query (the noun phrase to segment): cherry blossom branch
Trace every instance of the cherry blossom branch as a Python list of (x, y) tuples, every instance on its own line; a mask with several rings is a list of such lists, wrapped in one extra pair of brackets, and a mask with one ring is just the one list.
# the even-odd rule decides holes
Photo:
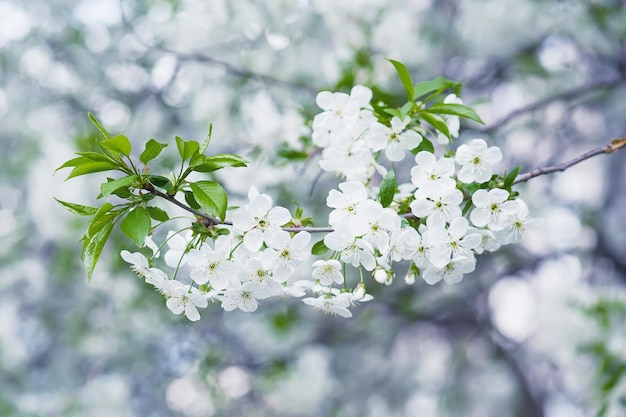
[[(177, 200), (175, 196), (164, 193), (154, 188), (151, 184), (146, 184), (143, 189), (154, 195), (164, 199), (193, 214), (198, 218), (205, 220), (210, 225), (232, 225), (232, 221), (223, 221), (220, 219), (197, 210)], [(296, 227), (282, 227), (281, 229), (288, 232), (294, 232), (305, 231), (313, 233), (329, 233), (335, 230), (331, 227)]]
[(622, 77), (611, 81), (601, 81), (593, 84), (582, 86), (550, 96), (512, 111), (506, 116), (489, 126), (478, 130), (482, 133), (489, 133), (498, 130), (516, 118), (523, 115), (540, 109), (556, 101), (566, 100), (572, 100), (578, 97), (600, 89), (609, 89), (624, 83), (626, 82)]
[(626, 137), (613, 139), (609, 145), (602, 146), (591, 150), (571, 160), (561, 163), (546, 167), (538, 168), (518, 176), (512, 184), (516, 184), (527, 181), (538, 176), (545, 175), (559, 171), (563, 171), (579, 163), (597, 155), (604, 154), (610, 154), (626, 146)]

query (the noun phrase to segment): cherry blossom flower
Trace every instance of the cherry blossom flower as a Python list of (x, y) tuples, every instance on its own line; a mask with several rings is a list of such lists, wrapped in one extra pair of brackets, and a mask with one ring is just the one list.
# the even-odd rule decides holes
[(518, 201), (506, 201), (510, 194), (505, 190), (496, 188), (488, 191), (483, 189), (477, 190), (472, 197), (472, 201), (475, 207), (470, 214), (470, 218), (473, 224), (478, 227), (488, 226), (491, 230), (496, 231), (503, 229), (504, 225), (501, 222), (502, 217), (514, 213), (517, 209), (518, 205)]
[(312, 277), (319, 281), (321, 285), (328, 286), (334, 282), (337, 284), (342, 284), (344, 280), (340, 262), (336, 260), (333, 259), (329, 260), (318, 260), (313, 263), (313, 268)]
[(433, 153), (426, 151), (422, 151), (416, 154), (415, 159), (416, 164), (411, 170), (411, 181), (416, 187), (421, 188), (430, 187), (431, 189), (440, 187), (449, 188), (456, 186), (456, 182), (451, 178), (455, 171), (454, 160), (451, 158), (443, 158), (437, 159)]
[(451, 257), (460, 256), (471, 259), (474, 258), (473, 249), (480, 245), (481, 241), (481, 236), (469, 227), (469, 222), (463, 217), (457, 217), (451, 221), (447, 229), (442, 226), (430, 227), (426, 233), (428, 240), (432, 246), (430, 247), (429, 259), (432, 264), (437, 267), (442, 267), (449, 263)]
[(352, 313), (347, 309), (350, 305), (350, 301), (345, 297), (333, 296), (331, 292), (317, 297), (307, 297), (302, 300), (304, 303), (318, 310), (320, 310), (325, 314), (334, 315), (338, 315), (345, 318), (349, 318), (352, 317)]
[(170, 267), (175, 268), (180, 265), (180, 266), (185, 265), (186, 261), (185, 257), (192, 235), (192, 231), (188, 230), (183, 234), (171, 231), (167, 234), (167, 244), (169, 249), (165, 254), (164, 259), (166, 264)]
[(130, 268), (140, 277), (145, 279), (149, 283), (156, 286), (160, 282), (168, 279), (167, 274), (158, 268), (150, 267), (150, 264), (147, 258), (142, 254), (138, 252), (132, 253), (126, 250), (122, 250), (120, 254), (125, 261), (131, 265)]
[[(443, 114), (439, 116), (441, 116), (445, 122), (448, 128), (451, 137), (457, 138), (459, 134), (460, 124), (460, 117), (453, 115)], [(443, 102), (445, 104), (463, 104), (463, 101), (455, 94), (450, 94), (446, 96)], [(446, 145), (450, 143), (450, 139), (442, 133), (438, 133), (438, 142), (443, 145)]]
[(245, 312), (255, 312), (260, 304), (256, 300), (266, 298), (270, 295), (267, 290), (268, 289), (263, 288), (259, 282), (247, 281), (247, 282), (236, 284), (230, 289), (226, 290), (222, 298), (222, 308), (226, 311), (231, 311), (237, 308)]
[(208, 299), (195, 287), (189, 287), (176, 280), (166, 280), (161, 282), (157, 288), (167, 298), (166, 305), (171, 312), (178, 315), (184, 312), (185, 316), (191, 321), (196, 321), (200, 319), (200, 315), (197, 308), (206, 308), (208, 305)]
[(274, 266), (273, 273), (274, 279), (278, 282), (285, 282), (288, 278), (291, 271), (298, 265), (307, 260), (309, 255), (308, 246), (311, 239), (310, 233), (306, 231), (297, 232), (292, 238), (288, 232), (280, 230), (272, 235), (268, 241), (268, 245), (274, 261)]
[(415, 199), (410, 205), (411, 210), (414, 215), (418, 217), (428, 217), (429, 224), (440, 225), (450, 221), (461, 216), (462, 212), (460, 206), (463, 200), (463, 195), (461, 191), (453, 187), (448, 188), (443, 186), (418, 189), (415, 193)]
[(457, 150), (455, 156), (455, 160), (461, 167), (457, 175), (460, 181), (464, 183), (469, 183), (473, 182), (482, 183), (489, 181), (493, 175), (492, 166), (500, 162), (502, 158), (502, 154), (499, 148), (495, 146), (488, 147), (486, 142), (482, 139), (474, 139), (468, 144), (461, 145)]
[(376, 262), (374, 255), (374, 249), (370, 243), (363, 239), (355, 237), (349, 229), (349, 225), (341, 224), (336, 227), (334, 231), (328, 234), (324, 238), (324, 242), (327, 247), (340, 253), (340, 257), (343, 262), (349, 263), (356, 267), (362, 265), (366, 270), (370, 271), (374, 269)]
[(501, 222), (502, 230), (498, 232), (498, 235), (502, 241), (506, 244), (519, 242), (523, 237), (527, 229), (538, 227), (543, 223), (543, 219), (531, 218), (526, 203), (520, 199), (516, 199), (517, 209), (503, 218)]
[(377, 122), (370, 126), (369, 130), (365, 138), (366, 143), (375, 151), (384, 149), (386, 157), (391, 161), (401, 161), (405, 156), (405, 151), (409, 151), (417, 147), (422, 142), (422, 138), (415, 130), (405, 129), (412, 119), (408, 115), (402, 120), (394, 115), (391, 121), (389, 127)]
[(475, 258), (468, 258), (460, 256), (454, 256), (448, 263), (442, 267), (437, 267), (433, 265), (427, 268), (423, 272), (422, 277), (427, 284), (431, 285), (435, 284), (443, 279), (446, 283), (451, 284), (457, 283), (461, 281), (463, 277), (463, 275), (472, 272), (475, 268)]
[(200, 249), (192, 249), (187, 256), (187, 262), (193, 268), (190, 273), (191, 278), (198, 284), (204, 284), (209, 283), (211, 287), (220, 290), (228, 288), (230, 279), (234, 277), (238, 270), (238, 268), (235, 263), (229, 260), (231, 247), (229, 236), (222, 235), (215, 240), (213, 249), (207, 242), (203, 243)]
[(248, 205), (233, 212), (232, 216), (233, 226), (235, 231), (244, 235), (243, 242), (247, 249), (254, 252), (258, 251), (266, 239), (291, 220), (291, 214), (286, 208), (278, 206), (272, 207), (273, 201), (267, 194), (261, 194), (253, 196)]

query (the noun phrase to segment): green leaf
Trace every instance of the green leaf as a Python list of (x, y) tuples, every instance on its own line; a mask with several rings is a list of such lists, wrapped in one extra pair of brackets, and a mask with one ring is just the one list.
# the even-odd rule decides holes
[(85, 236), (90, 237), (97, 233), (97, 232), (103, 228), (106, 223), (112, 223), (117, 214), (117, 210), (112, 212), (113, 206), (111, 203), (107, 202), (101, 206), (95, 214), (91, 221)]
[(395, 116), (399, 118), (403, 118), (403, 116), (400, 110), (394, 108), (392, 109), (385, 109), (382, 111), (393, 116)]
[(379, 193), (378, 198), (380, 202), (383, 207), (388, 207), (391, 203), (395, 194), (396, 190), (396, 179), (394, 170), (389, 170), (384, 176), (379, 189)]
[(515, 168), (505, 177), (503, 187), (505, 189), (510, 189), (510, 188), (513, 184), (521, 169), (521, 166), (518, 166)]
[(185, 190), (183, 191), (185, 198), (185, 200), (190, 207), (197, 210), (201, 209), (200, 205), (196, 200), (192, 191)]
[(245, 160), (240, 156), (233, 154), (217, 154), (209, 157), (199, 154), (198, 156), (194, 157), (190, 163), (190, 167), (193, 171), (202, 172), (212, 172), (229, 166), (236, 167), (243, 167), (247, 166)]
[(152, 207), (147, 207), (147, 211), (151, 218), (157, 221), (164, 222), (170, 219), (169, 218), (168, 213), (163, 210), (157, 207), (151, 206)]
[(287, 146), (285, 146), (277, 150), (277, 156), (286, 160), (298, 162), (307, 160), (309, 157), (309, 153), (305, 151), (301, 150), (294, 149)]
[(467, 106), (460, 104), (452, 104), (438, 103), (425, 110), (426, 112), (440, 114), (449, 114), (454, 115), (473, 120), (479, 123), (484, 124), (482, 120), (475, 111), (471, 108)]
[(447, 125), (443, 119), (439, 116), (424, 112), (420, 112), (420, 117), (434, 128), (443, 134), (450, 140), (450, 134)]
[(106, 129), (102, 126), (92, 113), (88, 112), (88, 116), (91, 121), (96, 127), (104, 138), (105, 139), (110, 139), (110, 135)]
[(220, 218), (223, 222), (225, 218), (227, 206), (227, 195), (224, 189), (219, 183), (212, 181), (201, 181), (194, 183), (190, 183), (191, 188), (194, 197), (201, 207), (210, 214)]
[(171, 190), (172, 184), (168, 178), (166, 177), (154, 175), (148, 175), (147, 178), (149, 182), (155, 186), (163, 189), (167, 191)]
[(147, 236), (151, 228), (151, 220), (148, 212), (145, 208), (138, 206), (127, 214), (120, 224), (121, 229), (138, 247), (142, 247)]
[(185, 161), (189, 159), (196, 154), (199, 150), (200, 145), (195, 141), (191, 140), (185, 141), (177, 135), (175, 138), (180, 156)]
[(55, 170), (55, 172), (61, 169), (69, 167), (75, 167), (86, 163), (97, 162), (102, 162), (115, 163), (111, 159), (104, 155), (94, 152), (81, 152), (76, 154), (80, 156), (69, 160)]
[(132, 148), (129, 139), (123, 135), (117, 135), (109, 139), (98, 142), (99, 145), (117, 155), (122, 154), (129, 158)]
[(427, 151), (431, 153), (434, 153), (434, 147), (431, 141), (425, 138), (422, 138), (422, 140), (418, 146), (412, 150), (411, 149), (411, 153), (415, 155), (420, 152), (423, 151)]
[(127, 188), (133, 184), (137, 180), (137, 176), (134, 175), (126, 177), (114, 180), (109, 179), (109, 181), (100, 185), (101, 192), (98, 198), (106, 197), (110, 195), (117, 190), (121, 188)]
[(393, 64), (396, 70), (405, 89), (407, 96), (408, 101), (414, 101), (414, 89), (412, 80), (410, 75), (405, 65), (400, 62), (390, 59), (386, 59)]
[(55, 200), (65, 207), (69, 211), (76, 214), (83, 216), (92, 216), (96, 214), (99, 208), (94, 207), (86, 206), (68, 202), (63, 201), (55, 198)]
[(200, 154), (203, 154), (205, 152), (209, 145), (211, 140), (212, 132), (213, 128), (212, 124), (210, 124), (208, 133), (205, 139), (200, 146), (198, 151), (199, 151)]
[(76, 166), (75, 167), (65, 180), (66, 181), (71, 178), (87, 174), (112, 170), (117, 170), (118, 166), (112, 163), (108, 162), (100, 162), (88, 161)]
[(156, 158), (161, 152), (168, 144), (166, 143), (161, 143), (151, 138), (146, 144), (144, 150), (139, 157), (140, 161), (146, 164), (150, 161)]
[(322, 255), (328, 251), (329, 251), (329, 249), (325, 244), (323, 239), (313, 245), (311, 249), (311, 253), (314, 255)]
[(412, 110), (415, 105), (416, 104), (412, 101), (408, 101), (410, 102), (405, 103), (400, 110), (401, 117), (400, 118), (402, 119)]
[[(461, 87), (461, 83), (440, 76), (434, 79), (418, 83), (414, 85), (412, 100), (415, 101), (428, 94), (431, 95), (423, 101), (427, 101), (431, 98), (449, 88), (454, 89), (457, 94), (460, 92)], [(436, 94), (430, 94), (434, 92)]]
[(81, 258), (86, 269), (88, 277), (88, 281), (91, 281), (92, 275), (100, 255), (107, 241), (113, 227), (113, 222), (104, 224), (102, 228), (94, 235), (85, 240), (82, 253)]

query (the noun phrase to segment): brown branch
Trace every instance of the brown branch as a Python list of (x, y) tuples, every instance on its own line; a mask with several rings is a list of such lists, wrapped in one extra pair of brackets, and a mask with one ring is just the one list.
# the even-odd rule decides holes
[(607, 89), (615, 87), (625, 82), (626, 80), (621, 78), (610, 81), (602, 81), (592, 84), (580, 87), (550, 96), (512, 111), (506, 116), (487, 127), (478, 130), (482, 133), (489, 133), (494, 132), (518, 117), (523, 115), (540, 109), (556, 101), (565, 100), (572, 100), (578, 97), (600, 89)]
[(610, 154), (626, 146), (626, 137), (613, 139), (609, 145), (602, 146), (591, 150), (569, 161), (546, 167), (538, 168), (518, 176), (512, 184), (516, 184), (527, 181), (535, 177), (552, 173), (559, 171), (563, 171), (583, 161), (600, 154)]

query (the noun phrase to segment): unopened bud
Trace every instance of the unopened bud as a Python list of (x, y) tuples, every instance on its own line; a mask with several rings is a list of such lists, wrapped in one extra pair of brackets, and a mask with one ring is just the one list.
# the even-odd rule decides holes
[(383, 269), (380, 267), (376, 267), (376, 268), (373, 274), (374, 278), (378, 283), (383, 284), (386, 282), (387, 278), (387, 272)]
[(366, 294), (366, 288), (365, 283), (361, 282), (360, 282), (354, 290), (353, 293), (353, 298), (356, 302), (357, 301), (361, 300)]
[(405, 274), (404, 280), (407, 285), (412, 285), (415, 283), (416, 279), (416, 275), (414, 271), (410, 270), (409, 270), (406, 275)]

